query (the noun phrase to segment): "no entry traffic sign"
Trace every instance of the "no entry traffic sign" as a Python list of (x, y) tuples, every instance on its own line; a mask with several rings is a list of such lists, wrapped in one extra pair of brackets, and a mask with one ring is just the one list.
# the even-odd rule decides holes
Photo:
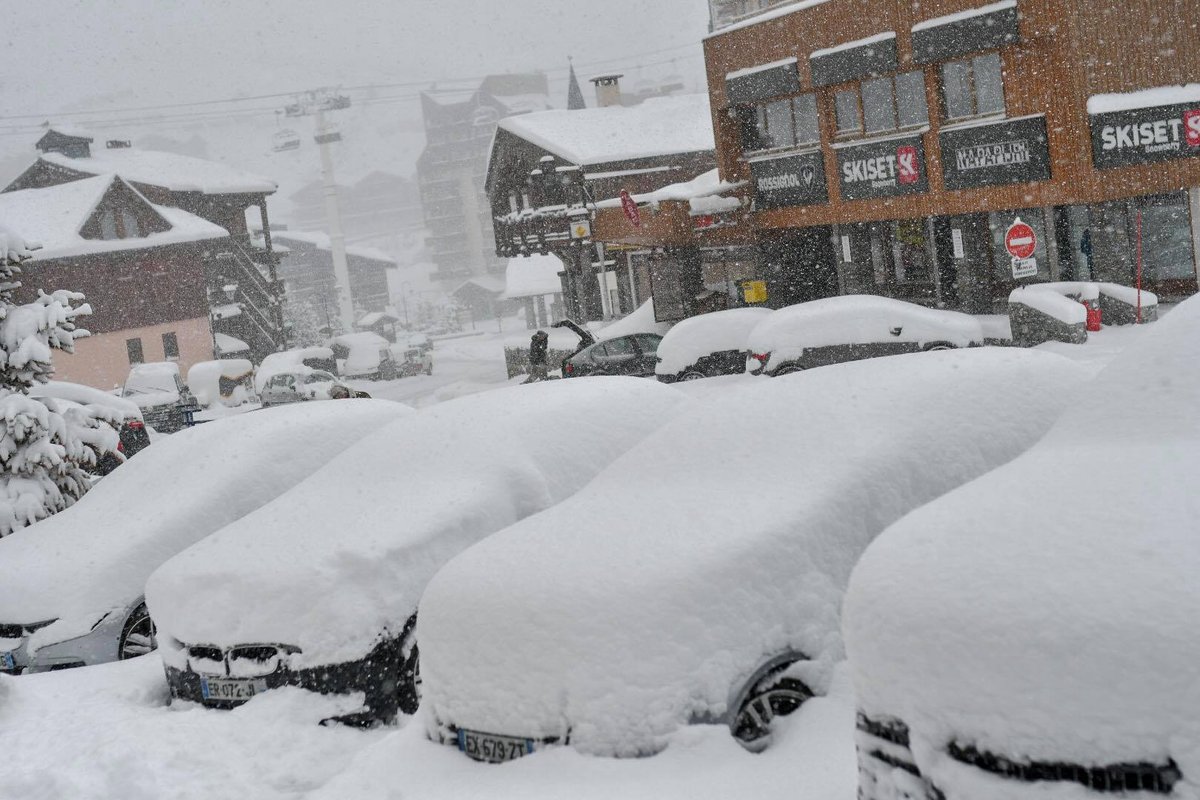
[(1005, 246), (1009, 254), (1015, 259), (1027, 259), (1033, 256), (1036, 249), (1037, 240), (1035, 232), (1031, 226), (1024, 222), (1018, 216), (1007, 230), (1005, 237)]

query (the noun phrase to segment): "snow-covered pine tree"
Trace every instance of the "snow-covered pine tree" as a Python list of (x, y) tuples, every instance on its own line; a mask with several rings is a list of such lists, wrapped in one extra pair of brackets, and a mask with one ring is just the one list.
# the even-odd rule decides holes
[(68, 508), (89, 489), (87, 468), (95, 463), (95, 453), (88, 443), (115, 445), (115, 432), (85, 410), (49, 401), (40, 401), (28, 395), (34, 384), (46, 382), (52, 373), (52, 351), (73, 352), (75, 339), (89, 334), (76, 326), (75, 318), (92, 312), (79, 293), (63, 290), (47, 294), (41, 292), (34, 302), (18, 305), (14, 299), (20, 262), (31, 255), (24, 241), (16, 234), (0, 227), (0, 537)]

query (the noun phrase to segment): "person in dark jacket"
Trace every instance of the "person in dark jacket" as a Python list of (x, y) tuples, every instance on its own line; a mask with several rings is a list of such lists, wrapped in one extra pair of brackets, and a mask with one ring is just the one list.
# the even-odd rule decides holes
[(547, 379), (548, 335), (544, 330), (538, 330), (531, 338), (529, 362), (530, 366), (530, 381), (539, 381)]

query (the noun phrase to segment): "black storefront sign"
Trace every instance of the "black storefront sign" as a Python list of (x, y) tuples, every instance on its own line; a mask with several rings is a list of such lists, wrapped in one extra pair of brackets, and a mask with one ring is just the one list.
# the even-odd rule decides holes
[(1094, 114), (1090, 117), (1094, 164), (1097, 169), (1102, 169), (1159, 162), (1190, 157), (1200, 156), (1200, 101), (1188, 103)]
[(949, 130), (940, 135), (940, 143), (945, 187), (952, 190), (1048, 180), (1051, 176), (1045, 117), (1037, 116), (1000, 123)]
[(800, 88), (797, 63), (793, 60), (725, 79), (727, 99), (730, 106), (740, 105), (796, 93)]
[(927, 26), (919, 23), (912, 32), (913, 59), (916, 63), (925, 64), (998, 48), (1020, 42), (1018, 9), (1015, 2), (1010, 5), (985, 13), (951, 17), (949, 21), (939, 25)]
[(882, 198), (928, 192), (928, 179), (922, 138), (918, 136), (891, 139), (842, 148), (837, 151), (839, 180), (842, 198), (848, 200)]
[(822, 154), (817, 151), (790, 156), (753, 162), (751, 168), (755, 190), (756, 206), (760, 209), (767, 209), (817, 204), (828, 202), (828, 193)]

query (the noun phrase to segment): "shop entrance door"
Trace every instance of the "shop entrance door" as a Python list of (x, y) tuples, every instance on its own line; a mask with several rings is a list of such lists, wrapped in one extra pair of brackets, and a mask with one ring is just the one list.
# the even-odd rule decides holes
[(987, 216), (982, 213), (939, 218), (934, 222), (943, 302), (947, 308), (978, 314), (993, 312), (993, 276), (991, 246), (992, 238)]

